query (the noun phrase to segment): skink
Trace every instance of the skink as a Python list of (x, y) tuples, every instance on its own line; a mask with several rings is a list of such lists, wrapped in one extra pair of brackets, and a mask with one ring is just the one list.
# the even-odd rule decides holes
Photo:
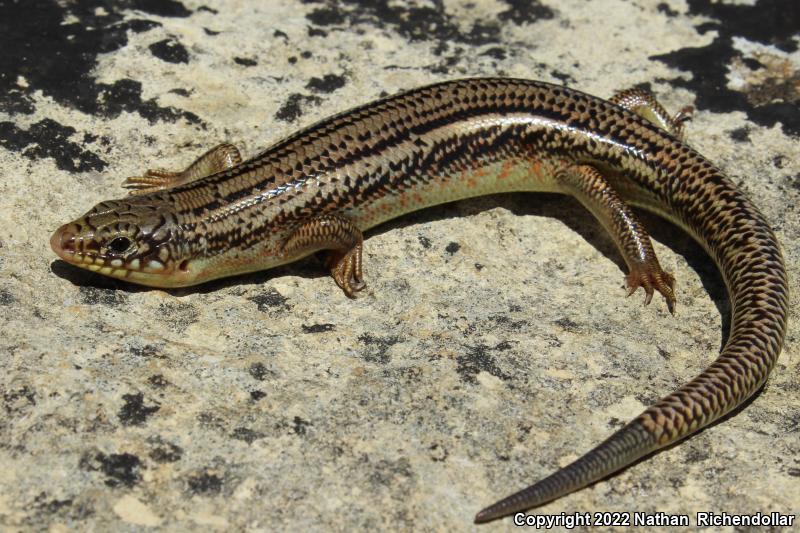
[(154, 287), (178, 287), (288, 263), (320, 250), (330, 250), (328, 263), (335, 281), (350, 298), (365, 287), (362, 271), (362, 232), (384, 221), (418, 209), (463, 198), (509, 191), (544, 191), (566, 193), (578, 198), (610, 233), (630, 269), (625, 281), (630, 293), (643, 286), (647, 302), (659, 290), (671, 312), (674, 308), (673, 278), (660, 267), (647, 234), (629, 205), (644, 208), (674, 222), (694, 237), (716, 262), (727, 285), (732, 305), (731, 333), (716, 360), (697, 377), (656, 403), (582, 457), (544, 479), (478, 512), (475, 522), (484, 522), (539, 505), (581, 488), (697, 431), (741, 404), (764, 384), (783, 346), (787, 320), (788, 283), (780, 247), (765, 217), (719, 169), (681, 140), (684, 115), (669, 116), (647, 92), (626, 90), (608, 101), (563, 87), (519, 79), (476, 78), (438, 83), (373, 102), (322, 121), (287, 138), (244, 162), (236, 148), (225, 143), (209, 151), (182, 172), (152, 170), (124, 182), (133, 191), (127, 198), (101, 202), (83, 216), (59, 228), (50, 239), (53, 250), (66, 262), (110, 276)]

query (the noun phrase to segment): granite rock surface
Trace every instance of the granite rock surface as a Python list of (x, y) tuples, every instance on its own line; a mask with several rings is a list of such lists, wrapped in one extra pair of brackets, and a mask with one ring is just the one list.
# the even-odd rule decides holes
[[(234, 142), (250, 155), (299, 128), (361, 102), (425, 83), (471, 75), (503, 75), (559, 82), (603, 97), (633, 86), (651, 89), (672, 111), (692, 103), (698, 110), (688, 129), (690, 143), (728, 172), (764, 211), (782, 241), (793, 286), (800, 275), (800, 62), (797, 3), (790, 0), (744, 2), (605, 0), (252, 1), (53, 1), (0, 2), (0, 456), (0, 529), (11, 531), (273, 530), (470, 529), (475, 511), (574, 460), (657, 399), (694, 376), (716, 356), (727, 330), (728, 299), (717, 271), (696, 243), (661, 219), (644, 215), (663, 265), (678, 277), (678, 313), (674, 319), (660, 300), (645, 308), (642, 294), (625, 298), (622, 263), (609, 238), (576, 201), (556, 196), (525, 194), (473, 199), (413, 214), (369, 232), (364, 252), (368, 291), (353, 302), (343, 296), (315, 257), (280, 269), (177, 291), (145, 289), (78, 271), (55, 258), (47, 243), (52, 230), (104, 199), (120, 197), (120, 180), (151, 167), (181, 168), (218, 141)], [(743, 410), (682, 443), (603, 481), (538, 509), (545, 514), (607, 511), (688, 514), (704, 511), (736, 513), (800, 513), (800, 362), (796, 321), (791, 321), (783, 353), (766, 387)], [(481, 526), (482, 531), (510, 529), (508, 520)]]

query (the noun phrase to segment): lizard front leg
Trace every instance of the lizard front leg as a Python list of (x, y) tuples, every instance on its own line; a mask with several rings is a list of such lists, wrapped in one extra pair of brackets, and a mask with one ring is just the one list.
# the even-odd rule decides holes
[(242, 159), (237, 147), (230, 144), (219, 144), (202, 155), (182, 171), (171, 171), (160, 169), (149, 169), (143, 175), (130, 177), (123, 182), (123, 187), (130, 189), (129, 194), (134, 195), (144, 194), (185, 184), (233, 167), (241, 163)]
[(362, 255), (363, 237), (361, 231), (350, 221), (342, 216), (332, 214), (315, 217), (304, 222), (293, 231), (283, 244), (280, 253), (285, 258), (298, 257), (324, 249), (331, 251), (328, 257), (327, 264), (335, 281), (348, 297), (355, 298), (355, 293), (364, 289), (366, 285), (363, 280), (362, 265)]

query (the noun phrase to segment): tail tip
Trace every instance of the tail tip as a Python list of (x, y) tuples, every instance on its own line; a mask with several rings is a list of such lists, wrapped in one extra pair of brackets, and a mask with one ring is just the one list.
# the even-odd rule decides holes
[(489, 522), (503, 516), (503, 513), (498, 513), (494, 506), (490, 506), (481, 510), (475, 515), (474, 522), (476, 524), (480, 524)]

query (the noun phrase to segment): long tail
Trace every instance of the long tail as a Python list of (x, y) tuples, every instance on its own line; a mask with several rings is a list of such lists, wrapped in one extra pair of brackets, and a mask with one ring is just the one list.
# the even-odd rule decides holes
[(672, 219), (684, 227), (702, 244), (718, 264), (728, 288), (732, 304), (731, 333), (719, 357), (697, 377), (644, 412), (601, 444), (571, 464), (533, 485), (506, 498), (479, 512), (474, 519), (477, 524), (537, 506), (584, 487), (629, 465), (649, 453), (678, 441), (712, 422), (738, 406), (762, 386), (780, 353), (785, 335), (788, 309), (788, 283), (781, 251), (774, 234), (762, 215), (727, 178), (699, 157), (705, 174), (680, 176), (672, 196)]
[(482, 523), (545, 503), (581, 488), (633, 462), (656, 448), (653, 437), (637, 419), (627, 425), (591, 451), (569, 465), (537, 483), (506, 498), (479, 512), (475, 518), (475, 523)]

